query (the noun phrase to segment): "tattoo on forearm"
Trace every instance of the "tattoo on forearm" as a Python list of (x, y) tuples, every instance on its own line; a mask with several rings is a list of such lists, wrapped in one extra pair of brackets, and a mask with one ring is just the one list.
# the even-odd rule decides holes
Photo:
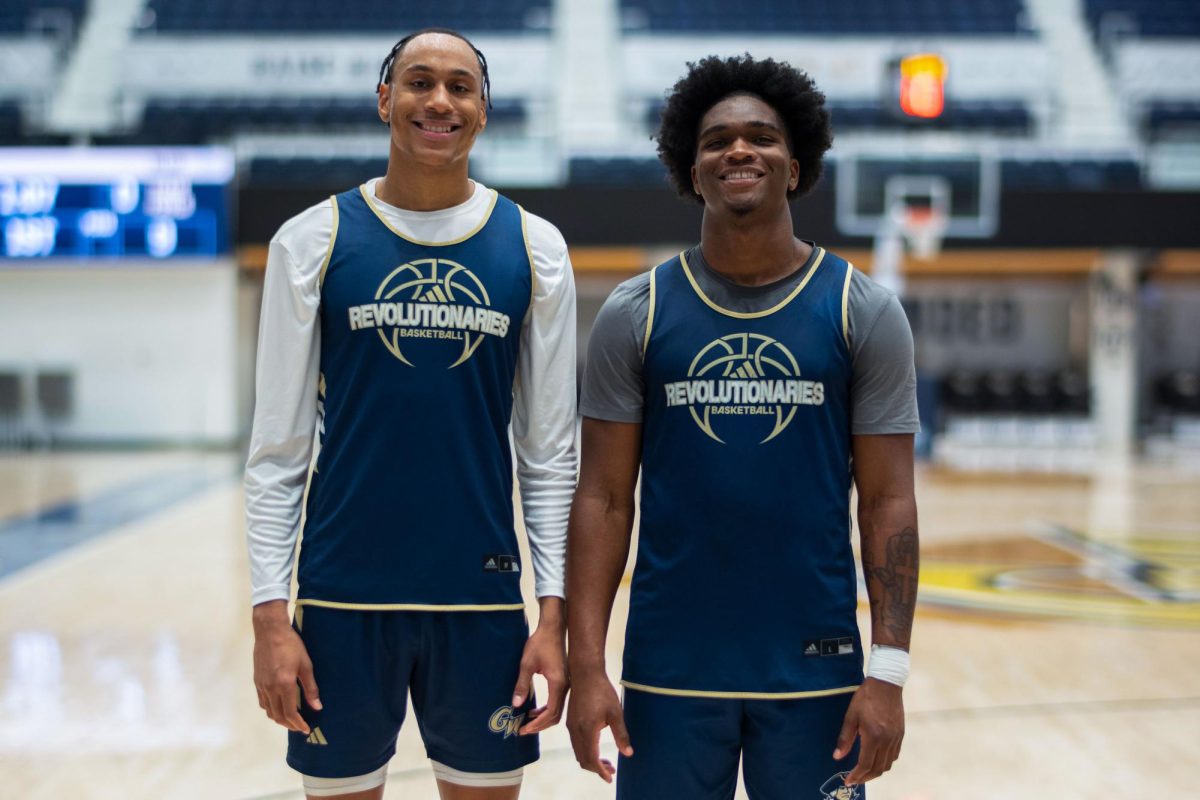
[(871, 610), (873, 626), (886, 630), (898, 644), (908, 647), (917, 595), (919, 565), (918, 538), (914, 529), (906, 528), (899, 533), (887, 538), (885, 561), (881, 566), (876, 563), (874, 553), (870, 553), (868, 547), (863, 547), (863, 565), (869, 591), (872, 597)]

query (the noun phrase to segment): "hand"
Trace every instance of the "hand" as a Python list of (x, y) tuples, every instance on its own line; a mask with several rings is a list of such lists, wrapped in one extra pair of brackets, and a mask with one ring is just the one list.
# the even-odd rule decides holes
[(573, 677), (573, 688), (569, 704), (567, 725), (576, 759), (582, 769), (594, 772), (608, 783), (612, 782), (616, 769), (610, 761), (600, 758), (599, 749), (600, 732), (606, 727), (610, 728), (621, 754), (631, 758), (633, 751), (624, 722), (623, 711), (615, 690), (602, 669), (598, 669)]
[(307, 735), (312, 731), (299, 713), (298, 705), (297, 682), (301, 686), (309, 706), (316, 710), (322, 708), (310, 658), (300, 637), (287, 621), (285, 601), (273, 601), (254, 607), (255, 644), (254, 649), (254, 679), (260, 706), (273, 721), (289, 729)]
[(551, 622), (543, 616), (542, 622), (528, 640), (525, 646), (512, 702), (513, 710), (518, 708), (531, 696), (533, 673), (542, 674), (548, 685), (548, 696), (545, 705), (530, 711), (526, 723), (517, 731), (521, 735), (535, 734), (558, 723), (561, 718), (568, 686), (566, 667), (565, 642), (561, 621)]
[(844, 780), (846, 785), (854, 785), (872, 780), (890, 769), (900, 752), (905, 723), (901, 687), (872, 678), (867, 678), (855, 693), (846, 714), (833, 757), (840, 760), (849, 752), (857, 735), (862, 738), (858, 762)]

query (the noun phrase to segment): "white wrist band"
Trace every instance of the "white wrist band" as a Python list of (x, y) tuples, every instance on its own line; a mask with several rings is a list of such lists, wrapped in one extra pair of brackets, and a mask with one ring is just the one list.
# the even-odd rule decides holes
[(895, 647), (880, 645), (872, 645), (868, 668), (865, 676), (903, 687), (909, 675), (910, 669), (910, 656), (908, 652)]

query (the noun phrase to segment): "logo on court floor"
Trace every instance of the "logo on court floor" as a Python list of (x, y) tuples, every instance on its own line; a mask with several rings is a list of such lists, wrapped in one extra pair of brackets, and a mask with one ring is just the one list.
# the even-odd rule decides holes
[(761, 334), (737, 333), (716, 339), (700, 350), (689, 367), (688, 380), (665, 383), (667, 407), (687, 407), (695, 422), (706, 435), (718, 442), (726, 443), (716, 428), (729, 437), (758, 439), (760, 444), (773, 440), (791, 423), (800, 405), (820, 406), (824, 403), (825, 387), (820, 381), (801, 380), (799, 365), (790, 351), (777, 340)]
[(962, 543), (940, 543), (923, 546), (919, 598), (923, 604), (942, 606), (968, 613), (1068, 619), (1132, 626), (1188, 630), (1200, 630), (1200, 542), (1186, 532), (1153, 529), (1139, 530), (1082, 531), (1054, 523), (1033, 523), (1024, 535), (1012, 532)]
[(514, 715), (512, 706), (502, 706), (493, 712), (489, 721), (489, 729), (495, 733), (502, 733), (504, 739), (517, 734), (526, 714)]
[(447, 259), (427, 258), (406, 263), (393, 270), (379, 285), (373, 302), (352, 306), (348, 310), (350, 330), (374, 330), (390, 353), (407, 366), (416, 366), (403, 351), (415, 340), (423, 342), (422, 351), (436, 350), (450, 368), (460, 365), (472, 356), (486, 336), (505, 337), (511, 324), (509, 316), (490, 307), (491, 301), (486, 288), (476, 275), (463, 265)]
[(823, 798), (830, 800), (860, 800), (863, 796), (860, 786), (846, 786), (844, 780), (849, 773), (840, 771), (825, 781), (820, 788)]

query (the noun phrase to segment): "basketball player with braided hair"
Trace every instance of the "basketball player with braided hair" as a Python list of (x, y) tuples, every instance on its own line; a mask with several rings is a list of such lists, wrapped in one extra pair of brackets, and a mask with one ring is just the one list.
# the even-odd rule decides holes
[[(836, 255), (795, 235), (789, 201), (815, 185), (832, 138), (823, 96), (806, 75), (784, 63), (746, 56), (693, 63), (667, 100), (658, 137), (659, 154), (680, 194), (704, 205), (700, 244), (616, 288), (592, 329), (582, 395), (582, 469), (572, 512), (568, 547), (570, 700), (567, 725), (579, 765), (611, 782), (615, 771), (618, 800), (729, 800), (734, 794), (740, 760), (751, 800), (864, 796), (862, 784), (889, 769), (899, 752), (904, 722), (902, 699), (917, 584), (917, 519), (913, 488), (913, 434), (918, 430), (912, 336), (898, 300)], [(641, 471), (640, 526), (624, 652), (623, 705), (605, 673), (605, 643), (612, 606), (630, 545), (639, 467)], [(857, 585), (849, 506), (852, 484), (857, 488), (862, 559), (871, 610), (872, 655), (866, 678), (856, 617)], [(599, 757), (599, 735), (609, 726), (621, 753), (617, 767)]]
[[(255, 642), (254, 676), (260, 704), (270, 718), (289, 730), (288, 763), (302, 774), (307, 796), (379, 800), (409, 694), (443, 800), (511, 800), (518, 796), (523, 767), (538, 757), (537, 732), (558, 722), (566, 693), (563, 596), (566, 526), (576, 473), (574, 286), (565, 243), (556, 228), (468, 177), (468, 155), (487, 121), (491, 85), (485, 58), (464, 36), (448, 29), (428, 29), (400, 39), (383, 63), (377, 88), (379, 117), (391, 129), (387, 175), (332, 197), (286, 222), (270, 243), (260, 329), (256, 407), (245, 480)], [(541, 618), (530, 636), (519, 584), (523, 568), (515, 535), (510, 425)], [(293, 562), (306, 496), (294, 617), (287, 615)], [(535, 672), (544, 675), (550, 691), (545, 706), (536, 707), (531, 684)]]

